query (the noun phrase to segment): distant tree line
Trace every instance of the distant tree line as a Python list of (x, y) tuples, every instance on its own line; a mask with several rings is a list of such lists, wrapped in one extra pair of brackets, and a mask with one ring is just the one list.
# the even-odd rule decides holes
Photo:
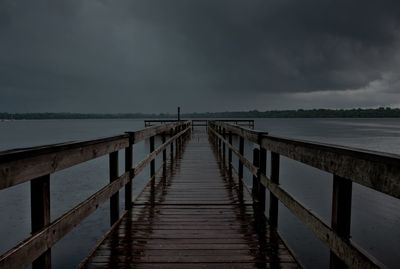
[[(376, 109), (309, 109), (287, 110), (278, 110), (262, 111), (254, 110), (248, 111), (226, 112), (187, 113), (182, 115), (182, 118), (395, 118), (400, 117), (400, 109), (398, 108), (381, 107)], [(54, 119), (141, 119), (145, 118), (152, 119), (158, 119), (177, 118), (176, 114), (163, 113), (157, 114), (133, 113), (99, 114), (89, 113), (0, 113), (0, 119), (5, 120)]]

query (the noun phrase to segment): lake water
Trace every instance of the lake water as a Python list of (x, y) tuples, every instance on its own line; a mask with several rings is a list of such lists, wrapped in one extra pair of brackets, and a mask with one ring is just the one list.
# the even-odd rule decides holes
[[(256, 129), (270, 132), (271, 134), (369, 149), (400, 154), (400, 119), (256, 119)], [(352, 240), (390, 267), (397, 268), (400, 263), (400, 201), (353, 183), (352, 226)], [(35, 120), (0, 122), (0, 150), (79, 140), (91, 139), (141, 129), (144, 125), (143, 120)], [(54, 220), (108, 183), (108, 157), (102, 157), (56, 173), (52, 175), (51, 188), (51, 215)], [(332, 191), (332, 175), (282, 157), (281, 164), (281, 184), (290, 193), (329, 224), (330, 222)], [(107, 202), (58, 243), (52, 250), (53, 268), (73, 268), (83, 259), (94, 244), (108, 228), (109, 223)], [(25, 183), (0, 191), (0, 253), (4, 252), (30, 235), (30, 201), (29, 183)], [(280, 206), (279, 231), (304, 265), (311, 268), (327, 268), (329, 263), (329, 250), (302, 224), (284, 207), (284, 206)], [(146, 141), (134, 146), (135, 161), (139, 161), (148, 152), (148, 145)], [(141, 189), (148, 175), (147, 168), (134, 182), (134, 193)], [(123, 168), (123, 152), (120, 152), (120, 172)], [(122, 210), (124, 196), (122, 191), (120, 204)], [(251, 155), (251, 144), (245, 154)]]

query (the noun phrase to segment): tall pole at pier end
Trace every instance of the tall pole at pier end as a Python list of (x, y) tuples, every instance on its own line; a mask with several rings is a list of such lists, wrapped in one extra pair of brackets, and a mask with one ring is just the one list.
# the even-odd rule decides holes
[(178, 121), (180, 121), (180, 107), (178, 107), (178, 114), (177, 112), (178, 117)]

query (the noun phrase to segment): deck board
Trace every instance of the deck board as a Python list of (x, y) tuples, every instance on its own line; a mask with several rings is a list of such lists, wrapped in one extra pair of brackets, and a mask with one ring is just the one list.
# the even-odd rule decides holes
[(92, 254), (85, 264), (83, 268), (134, 268), (141, 269), (164, 268), (232, 268), (298, 268), (299, 266), (293, 256), (276, 233), (265, 226), (263, 230), (256, 226), (253, 209), (250, 202), (242, 199), (238, 194), (236, 183), (226, 177), (206, 135), (197, 133), (194, 138), (189, 141), (184, 150), (182, 156), (170, 164), (170, 169), (153, 189), (149, 185), (135, 203), (133, 209), (128, 211), (124, 217)]

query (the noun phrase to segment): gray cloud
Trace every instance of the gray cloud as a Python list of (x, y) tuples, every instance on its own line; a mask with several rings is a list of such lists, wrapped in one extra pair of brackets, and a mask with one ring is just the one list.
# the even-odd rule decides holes
[[(369, 106), (375, 104), (372, 100), (384, 91), (390, 91), (391, 103), (384, 101), (382, 105), (400, 104), (397, 82), (374, 94), (368, 87), (375, 81), (382, 81), (389, 73), (392, 78), (387, 83), (395, 82), (400, 70), (400, 2), (385, 0), (353, 1), (240, 0), (204, 0), (200, 1), (176, 0), (167, 1), (161, 0), (89, 0), (85, 1), (71, 0), (0, 0), (0, 110), (11, 111), (148, 112), (172, 111), (176, 105), (186, 106), (187, 111), (287, 108), (314, 106), (318, 107)], [(346, 102), (331, 97), (355, 91), (362, 95), (367, 88), (368, 101), (349, 93)]]

